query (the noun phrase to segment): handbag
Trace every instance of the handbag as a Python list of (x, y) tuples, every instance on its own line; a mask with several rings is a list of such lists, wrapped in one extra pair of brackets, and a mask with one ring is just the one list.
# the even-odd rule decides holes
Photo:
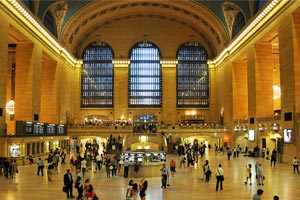
[(76, 182), (74, 186), (77, 190), (78, 189), (80, 185), (80, 182)]
[(224, 176), (222, 176), (224, 175), (220, 176), (220, 180), (223, 181), (224, 181)]
[(218, 169), (217, 170), (221, 181), (224, 181), (224, 175), (220, 175), (220, 173)]
[(62, 189), (63, 192), (67, 193), (68, 189), (66, 186), (63, 186)]
[(94, 195), (93, 200), (99, 200), (98, 196), (95, 194)]

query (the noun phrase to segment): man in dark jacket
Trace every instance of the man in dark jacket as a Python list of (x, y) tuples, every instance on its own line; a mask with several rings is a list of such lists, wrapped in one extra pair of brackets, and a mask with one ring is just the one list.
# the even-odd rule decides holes
[(67, 198), (75, 198), (75, 195), (74, 197), (72, 192), (73, 188), (73, 180), (72, 175), (69, 168), (68, 170), (67, 168), (67, 171), (64, 176), (64, 187), (66, 188)]

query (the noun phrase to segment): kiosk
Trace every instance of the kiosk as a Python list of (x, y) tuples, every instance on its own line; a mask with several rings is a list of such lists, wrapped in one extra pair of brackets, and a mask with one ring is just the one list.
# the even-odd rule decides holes
[(128, 177), (134, 177), (134, 162), (135, 158), (137, 158), (140, 164), (139, 171), (139, 177), (157, 177), (161, 176), (161, 172), (160, 170), (162, 166), (162, 164), (166, 162), (166, 153), (163, 151), (140, 150), (139, 150), (137, 151), (128, 151), (122, 152), (121, 159), (120, 164), (121, 162), (121, 175), (123, 176), (124, 172), (124, 168), (123, 163), (126, 158), (128, 158), (129, 164), (129, 172)]

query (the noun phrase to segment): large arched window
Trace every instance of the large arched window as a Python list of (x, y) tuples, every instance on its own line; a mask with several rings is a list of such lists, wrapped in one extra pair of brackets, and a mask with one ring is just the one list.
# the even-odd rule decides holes
[(246, 23), (244, 16), (242, 13), (243, 12), (238, 12), (236, 16), (235, 17), (234, 23), (232, 29), (232, 38), (233, 38), (242, 30)]
[(204, 48), (197, 43), (199, 42), (189, 41), (180, 47), (177, 53), (178, 62), (177, 67), (177, 107), (209, 107), (209, 90), (208, 75), (207, 54)]
[(52, 13), (49, 11), (47, 11), (44, 17), (43, 22), (43, 23), (50, 32), (56, 37), (57, 37), (57, 33), (55, 20)]
[(102, 42), (94, 42), (85, 49), (83, 53), (83, 65), (81, 79), (81, 107), (113, 107), (113, 66), (112, 62), (113, 56), (113, 52), (110, 46)]
[(128, 94), (129, 107), (161, 107), (162, 102), (161, 81), (161, 72), (160, 57), (161, 57), (159, 49), (152, 43), (148, 42), (141, 42), (136, 45), (132, 48), (130, 52), (129, 81), (129, 96)]

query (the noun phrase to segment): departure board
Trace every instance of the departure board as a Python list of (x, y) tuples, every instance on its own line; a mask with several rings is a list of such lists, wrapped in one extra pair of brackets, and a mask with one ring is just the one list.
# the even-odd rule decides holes
[(39, 122), (33, 122), (17, 121), (16, 124), (16, 136), (49, 136), (49, 135), (53, 136), (66, 135), (67, 133), (66, 129), (66, 125), (62, 124), (43, 123)]

